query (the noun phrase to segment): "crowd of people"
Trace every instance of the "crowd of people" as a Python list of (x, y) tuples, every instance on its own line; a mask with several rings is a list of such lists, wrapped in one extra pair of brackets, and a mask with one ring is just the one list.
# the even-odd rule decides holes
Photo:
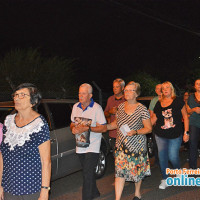
[[(182, 141), (189, 142), (189, 166), (193, 169), (197, 169), (197, 159), (198, 143), (200, 132), (200, 79), (196, 80), (194, 86), (196, 92), (190, 95), (187, 91), (184, 95), (184, 99), (176, 96), (175, 89), (169, 81), (156, 85), (155, 91), (157, 96), (152, 99), (148, 110), (144, 105), (137, 101), (137, 98), (141, 92), (140, 84), (133, 81), (129, 82), (125, 87), (125, 81), (119, 78), (113, 81), (113, 95), (109, 97), (104, 112), (100, 105), (93, 100), (92, 96), (93, 90), (91, 85), (86, 83), (79, 86), (79, 102), (74, 104), (71, 115), (71, 123), (70, 128), (77, 141), (76, 152), (79, 157), (83, 170), (82, 200), (91, 200), (101, 196), (97, 187), (94, 169), (98, 162), (102, 133), (109, 130), (109, 137), (112, 150), (115, 161), (115, 200), (120, 200), (124, 187), (125, 181), (131, 181), (135, 183), (135, 191), (133, 200), (141, 200), (141, 185), (144, 178), (151, 175), (149, 158), (147, 148), (147, 141), (146, 134), (153, 133), (156, 164), (160, 167), (162, 179), (158, 189), (165, 189), (167, 186), (166, 180), (168, 176), (165, 171), (170, 161), (174, 169), (180, 169), (179, 151)], [(6, 117), (4, 125), (0, 125), (0, 200), (49, 200), (51, 168), (49, 127), (44, 117), (36, 111), (41, 99), (41, 95), (35, 85), (28, 83), (23, 83), (16, 88), (12, 95), (16, 112)]]

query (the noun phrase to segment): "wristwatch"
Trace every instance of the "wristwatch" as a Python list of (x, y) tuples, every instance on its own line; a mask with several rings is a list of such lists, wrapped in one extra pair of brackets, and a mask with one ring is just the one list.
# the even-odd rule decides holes
[(136, 130), (135, 129), (136, 133), (135, 135), (138, 135), (138, 131)]
[(41, 188), (46, 189), (49, 191), (50, 189), (50, 187), (42, 186), (41, 187)]
[(185, 131), (185, 134), (188, 135), (189, 135), (189, 131)]

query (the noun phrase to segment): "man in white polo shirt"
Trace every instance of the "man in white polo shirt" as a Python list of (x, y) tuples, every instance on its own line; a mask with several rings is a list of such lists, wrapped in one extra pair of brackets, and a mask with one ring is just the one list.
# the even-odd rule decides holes
[(106, 120), (101, 106), (92, 100), (92, 88), (90, 84), (84, 83), (79, 88), (79, 102), (74, 105), (72, 110), (71, 119), (71, 123), (70, 127), (76, 139), (76, 153), (78, 154), (83, 170), (83, 183), (82, 196), (82, 200), (91, 200), (95, 198), (101, 196), (96, 185), (96, 180), (94, 170), (96, 166), (98, 161), (101, 141), (102, 133), (105, 128), (106, 124)]

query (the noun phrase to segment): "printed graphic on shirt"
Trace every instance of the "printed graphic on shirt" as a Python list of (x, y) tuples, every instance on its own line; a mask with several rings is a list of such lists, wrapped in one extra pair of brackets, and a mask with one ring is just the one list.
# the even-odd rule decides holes
[(162, 115), (164, 116), (164, 125), (160, 127), (163, 129), (166, 129), (173, 128), (177, 125), (173, 124), (172, 109), (173, 108), (162, 111)]
[[(90, 131), (87, 131), (80, 134), (76, 134), (75, 136), (76, 140), (76, 146), (79, 147), (88, 147), (90, 143)], [(75, 117), (75, 125), (76, 127), (84, 125), (82, 126), (91, 126), (92, 120), (87, 118), (81, 117)]]

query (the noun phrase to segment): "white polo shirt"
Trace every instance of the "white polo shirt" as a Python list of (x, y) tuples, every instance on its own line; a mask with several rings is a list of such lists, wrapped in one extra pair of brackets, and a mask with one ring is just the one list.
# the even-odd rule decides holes
[[(102, 125), (106, 124), (106, 121), (102, 107), (91, 99), (91, 102), (88, 107), (84, 110), (82, 109), (81, 104), (80, 102), (76, 103), (73, 107), (71, 116), (71, 120), (74, 124), (75, 122), (75, 117), (82, 117), (87, 118), (92, 120), (91, 128), (92, 127), (96, 127), (96, 123), (98, 123)], [(90, 134), (90, 144), (89, 146), (85, 148), (81, 147), (76, 147), (76, 153), (86, 153), (90, 152), (99, 153), (100, 149), (102, 133), (96, 133), (91, 131)]]

